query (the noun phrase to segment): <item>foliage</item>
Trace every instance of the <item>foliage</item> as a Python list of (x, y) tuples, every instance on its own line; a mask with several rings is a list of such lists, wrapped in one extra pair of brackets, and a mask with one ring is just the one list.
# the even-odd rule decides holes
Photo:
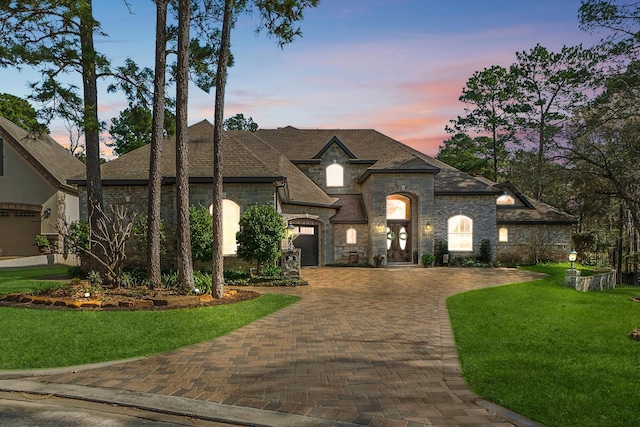
[(480, 247), (480, 252), (477, 258), (478, 262), (485, 264), (491, 264), (493, 259), (492, 247), (490, 239), (482, 239)]
[[(20, 308), (0, 307), (0, 327), (3, 331), (2, 351), (0, 355), (0, 369), (26, 369), (68, 366), (133, 358), (172, 350), (219, 337), (283, 308), (298, 300), (296, 296), (268, 294), (255, 299), (238, 303), (199, 308), (178, 310), (116, 311), (89, 311), (25, 310)], [(29, 331), (30, 340), (24, 340), (25, 331)]]
[[(152, 132), (152, 112), (148, 107), (141, 105), (135, 105), (130, 103), (128, 108), (120, 112), (119, 117), (111, 119), (111, 125), (109, 128), (110, 139), (114, 142), (105, 144), (109, 147), (114, 147), (113, 151), (116, 155), (120, 156), (150, 143)], [(165, 136), (170, 136), (175, 135), (175, 117), (169, 110), (165, 110), (164, 127)]]
[(89, 231), (90, 229), (88, 221), (78, 220), (68, 224), (66, 233), (62, 233), (70, 247), (70, 252), (77, 254), (84, 254), (90, 250), (89, 241)]
[(49, 242), (48, 238), (44, 235), (40, 234), (37, 234), (35, 240), (36, 246), (41, 247), (47, 247), (49, 246)]
[(236, 239), (238, 243), (238, 256), (247, 261), (257, 261), (258, 273), (260, 274), (262, 268), (265, 264), (272, 263), (279, 257), (278, 243), (286, 237), (286, 225), (279, 213), (274, 209), (272, 205), (252, 205), (240, 216), (240, 230), (236, 235)]
[(493, 66), (480, 72), (476, 72), (468, 80), (459, 100), (467, 105), (464, 116), (451, 121), (454, 127), (446, 129), (452, 133), (473, 131), (480, 135), (473, 140), (485, 155), (485, 167), (491, 173), (486, 178), (496, 181), (502, 173), (508, 154), (508, 145), (517, 143), (515, 133), (515, 98), (516, 91), (515, 76), (506, 69), (500, 66)]
[(94, 270), (93, 270), (88, 273), (87, 278), (91, 284), (95, 286), (99, 286), (102, 285), (103, 281), (101, 276), (99, 272)]
[(224, 121), (223, 126), (225, 130), (240, 130), (254, 132), (258, 129), (258, 124), (253, 121), (252, 117), (245, 118), (242, 113), (238, 113)]
[(264, 265), (262, 271), (263, 276), (268, 277), (280, 277), (282, 272), (281, 267), (280, 267), (276, 265), (268, 264), (269, 265)]
[(434, 263), (436, 258), (435, 255), (428, 253), (424, 253), (421, 257), (421, 264), (425, 267), (432, 266)]
[(193, 291), (197, 294), (211, 294), (212, 280), (211, 274), (198, 270), (194, 271), (194, 279), (195, 287)]
[(547, 261), (547, 252), (549, 244), (548, 234), (547, 230), (539, 228), (530, 230), (528, 238), (527, 247), (529, 254), (529, 261), (535, 264)]
[[(132, 234), (135, 238), (135, 248), (138, 253), (146, 253), (147, 249), (147, 238), (148, 216), (143, 214), (136, 217), (133, 223)], [(160, 219), (159, 230), (160, 253), (165, 253), (165, 248), (164, 244), (166, 240), (166, 235), (164, 229), (164, 221)]]
[(436, 241), (435, 243), (435, 247), (434, 254), (436, 258), (436, 264), (439, 265), (443, 265), (443, 258), (445, 254), (449, 254), (448, 245), (449, 244), (445, 241)]
[(246, 285), (250, 278), (250, 274), (247, 272), (239, 270), (235, 270), (225, 269), (224, 274), (225, 284), (230, 285)]
[(208, 261), (212, 260), (212, 241), (213, 227), (212, 217), (207, 207), (201, 206), (189, 206), (189, 222), (192, 253), (193, 260)]
[(607, 33), (603, 41), (603, 45), (611, 54), (615, 55), (619, 54), (633, 56), (637, 51), (640, 46), (640, 40), (638, 37), (640, 26), (640, 9), (637, 2), (631, 2), (624, 0), (583, 0), (579, 9), (579, 13), (580, 27), (589, 32), (603, 30)]
[(473, 176), (481, 176), (493, 180), (495, 179), (494, 172), (491, 165), (490, 156), (485, 147), (481, 145), (478, 138), (473, 139), (468, 135), (464, 133), (458, 133), (443, 142), (444, 145), (440, 147), (436, 158), (441, 161), (466, 173)]
[(47, 133), (48, 131), (47, 126), (40, 123), (39, 124), (36, 111), (28, 101), (13, 95), (6, 93), (0, 93), (0, 116), (1, 116), (11, 121), (22, 128), (31, 133)]
[[(639, 420), (637, 408), (629, 403), (640, 385), (640, 378), (636, 375), (638, 343), (627, 338), (629, 332), (638, 326), (637, 303), (628, 300), (638, 289), (622, 288), (605, 292), (580, 293), (563, 286), (564, 274), (569, 265), (542, 265), (525, 269), (545, 273), (550, 275), (535, 281), (473, 291), (453, 296), (447, 302), (464, 380), (477, 395), (545, 425), (572, 426), (600, 425), (615, 426), (637, 425)], [(549, 405), (548, 402), (564, 402), (560, 405)]]
[[(77, 226), (73, 227), (65, 221), (57, 225), (58, 232), (70, 243), (72, 248), (80, 253), (88, 256), (95, 260), (104, 271), (106, 283), (119, 286), (122, 271), (126, 257), (126, 244), (131, 235), (136, 216), (136, 212), (131, 212), (125, 207), (112, 204), (108, 215), (97, 206), (95, 207), (102, 212), (95, 228), (90, 233), (88, 223), (85, 230), (82, 222), (76, 222)], [(91, 251), (94, 246), (98, 247), (102, 256), (96, 255), (96, 251)]]

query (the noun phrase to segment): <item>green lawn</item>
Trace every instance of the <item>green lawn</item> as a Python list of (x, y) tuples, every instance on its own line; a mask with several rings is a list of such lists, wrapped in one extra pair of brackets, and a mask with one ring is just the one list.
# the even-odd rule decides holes
[[(173, 349), (218, 337), (241, 327), (297, 301), (299, 297), (283, 295), (267, 294), (259, 298), (239, 303), (200, 308), (152, 311), (84, 311), (35, 309), (0, 307), (0, 329), (1, 333), (0, 370), (55, 367), (108, 361), (148, 355)], [(65, 270), (45, 269), (28, 270), (0, 272), (0, 294), (37, 289), (49, 286), (48, 282), (36, 278), (61, 273)]]
[(464, 378), (470, 388), (480, 396), (548, 426), (621, 426), (640, 425), (640, 402), (638, 398), (640, 387), (640, 342), (628, 339), (629, 332), (640, 326), (640, 304), (629, 300), (631, 296), (640, 294), (640, 289), (624, 288), (603, 292), (581, 293), (563, 286), (565, 266), (540, 266), (529, 269), (550, 274), (547, 279), (469, 292), (451, 297), (447, 301)]

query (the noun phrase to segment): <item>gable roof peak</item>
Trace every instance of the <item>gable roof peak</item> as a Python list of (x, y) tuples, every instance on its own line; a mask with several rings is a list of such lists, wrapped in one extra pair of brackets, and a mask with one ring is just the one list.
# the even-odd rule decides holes
[(336, 145), (351, 159), (357, 159), (357, 156), (354, 155), (338, 137), (334, 135), (324, 146), (317, 154), (312, 157), (312, 159), (321, 159), (324, 154), (331, 146)]

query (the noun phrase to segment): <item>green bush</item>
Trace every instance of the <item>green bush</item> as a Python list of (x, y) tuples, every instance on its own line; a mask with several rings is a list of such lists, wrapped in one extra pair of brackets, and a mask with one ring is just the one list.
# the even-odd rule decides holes
[[(140, 253), (146, 253), (147, 249), (147, 239), (148, 219), (147, 215), (139, 215), (135, 218), (132, 230), (132, 234), (135, 238), (135, 249)], [(166, 236), (164, 230), (164, 222), (162, 219), (160, 222), (160, 249), (161, 253), (165, 254), (165, 245)]]
[(77, 254), (83, 254), (89, 251), (90, 247), (89, 242), (89, 231), (90, 229), (88, 221), (78, 220), (70, 223), (68, 227), (68, 234), (70, 249), (71, 252)]
[(44, 247), (49, 246), (49, 241), (47, 237), (41, 234), (37, 234), (39, 235), (36, 235), (36, 246), (40, 247)]
[(484, 239), (481, 241), (480, 252), (477, 258), (478, 262), (485, 264), (491, 264), (493, 256), (492, 251), (491, 243), (489, 239)]
[(428, 253), (426, 253), (422, 255), (421, 260), (421, 264), (425, 267), (433, 265), (433, 264), (435, 261), (435, 255)]
[(439, 265), (443, 265), (443, 257), (445, 254), (449, 254), (448, 245), (447, 241), (437, 241), (435, 246), (435, 250), (436, 264)]
[(191, 244), (192, 250), (192, 259), (202, 261), (208, 261), (212, 260), (213, 223), (212, 217), (207, 207), (201, 205), (199, 206), (190, 206), (189, 211)]
[(199, 270), (194, 271), (194, 276), (195, 288), (197, 289), (196, 293), (201, 294), (210, 294), (212, 289), (212, 275), (206, 272), (201, 271)]
[(252, 205), (241, 215), (240, 222), (240, 231), (235, 235), (238, 243), (238, 256), (247, 261), (257, 261), (258, 274), (261, 274), (261, 269), (268, 264), (273, 264), (279, 256), (278, 243), (286, 237), (286, 225), (280, 215), (272, 205)]

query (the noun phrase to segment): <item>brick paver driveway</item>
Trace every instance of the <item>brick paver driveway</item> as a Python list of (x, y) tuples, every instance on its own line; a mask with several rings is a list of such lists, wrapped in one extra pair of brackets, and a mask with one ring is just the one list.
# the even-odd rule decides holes
[(461, 378), (445, 303), (447, 296), (467, 290), (534, 279), (540, 275), (511, 269), (475, 269), (397, 267), (381, 269), (347, 268), (307, 268), (301, 273), (311, 286), (294, 288), (260, 289), (266, 292), (282, 292), (302, 296), (301, 301), (221, 338), (136, 361), (104, 368), (38, 378), (43, 381), (138, 391), (189, 398), (374, 426), (467, 425), (509, 425), (474, 404), (475, 396), (465, 386)]

